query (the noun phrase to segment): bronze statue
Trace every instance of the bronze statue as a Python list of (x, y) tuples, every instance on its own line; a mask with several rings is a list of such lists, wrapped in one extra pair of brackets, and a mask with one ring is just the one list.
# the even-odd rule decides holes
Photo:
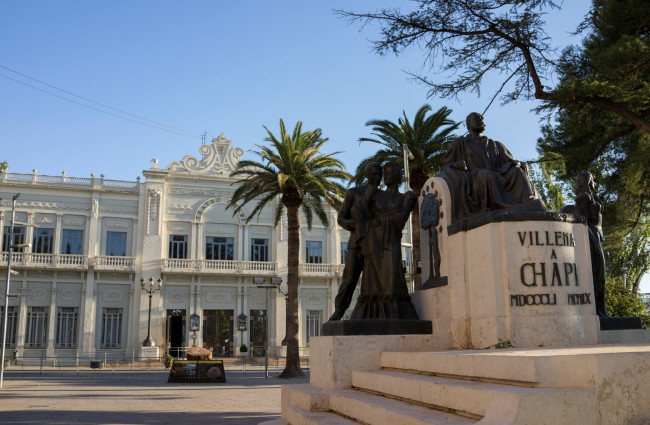
[(602, 214), (603, 206), (596, 196), (595, 191), (595, 186), (592, 174), (588, 172), (583, 172), (578, 174), (576, 178), (575, 201), (575, 205), (568, 205), (563, 207), (560, 212), (571, 213), (585, 217), (588, 227), (595, 300), (597, 315), (601, 317), (609, 317), (605, 302), (605, 278), (606, 266), (604, 254), (602, 247), (603, 234), (602, 227)]
[(402, 231), (417, 200), (412, 190), (405, 194), (399, 192), (398, 187), (402, 180), (402, 170), (398, 162), (390, 161), (384, 165), (384, 182), (387, 190), (381, 190), (375, 185), (370, 185), (363, 195), (352, 208), (357, 214), (362, 215), (365, 226), (365, 236), (361, 242), (363, 258), (363, 271), (360, 294), (352, 314), (351, 319), (419, 319), (411, 300), (402, 268), (401, 243)]
[(485, 124), (481, 114), (474, 112), (468, 115), (466, 121), (469, 134), (455, 139), (451, 144), (443, 160), (443, 170), (439, 174), (449, 185), (452, 196), (452, 223), (471, 216), (496, 210), (517, 209), (536, 211), (546, 211), (545, 205), (528, 178), (528, 171), (525, 164), (515, 160), (504, 145), (483, 135)]
[(353, 208), (364, 195), (369, 187), (376, 187), (381, 183), (382, 175), (382, 168), (380, 163), (370, 161), (365, 168), (367, 183), (357, 187), (350, 188), (347, 192), (337, 217), (337, 221), (340, 226), (350, 232), (345, 260), (345, 264), (342, 279), (335, 300), (335, 309), (329, 320), (333, 321), (340, 320), (350, 304), (359, 278), (363, 269), (364, 261), (361, 244), (365, 234), (367, 226), (364, 221), (362, 209), (356, 208), (353, 213)]
[(420, 227), (423, 229), (428, 229), (429, 243), (429, 277), (423, 284), (422, 289), (428, 289), (443, 286), (448, 283), (447, 276), (441, 276), (440, 268), (442, 259), (441, 257), (438, 234), (442, 232), (442, 226), (438, 229), (443, 212), (441, 210), (442, 201), (438, 196), (438, 191), (424, 195), (422, 203), (420, 207)]

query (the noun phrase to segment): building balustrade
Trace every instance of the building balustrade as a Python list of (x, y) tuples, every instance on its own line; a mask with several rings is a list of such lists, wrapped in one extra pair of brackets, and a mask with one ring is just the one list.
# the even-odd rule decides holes
[(69, 177), (64, 173), (60, 176), (39, 175), (35, 172), (31, 174), (11, 173), (4, 173), (0, 174), (0, 183), (12, 184), (44, 186), (61, 186), (79, 188), (101, 188), (107, 190), (138, 193), (139, 189), (139, 178), (135, 181), (128, 181), (104, 179), (103, 176), (97, 178), (93, 176), (88, 178)]
[(95, 270), (116, 270), (131, 271), (135, 270), (135, 257), (117, 256), (96, 256), (95, 259)]
[(180, 259), (167, 258), (162, 260), (162, 272), (192, 273), (233, 274), (268, 275), (273, 275), (277, 274), (277, 263), (273, 262), (244, 261), (234, 260), (210, 260)]
[(336, 264), (312, 263), (300, 263), (300, 276), (332, 276), (336, 273), (338, 268)]
[[(15, 251), (12, 255), (12, 267), (64, 269), (73, 269), (86, 270), (88, 267), (88, 257), (84, 255), (60, 254), (23, 253)], [(0, 265), (6, 266), (8, 259), (8, 252), (0, 252)]]

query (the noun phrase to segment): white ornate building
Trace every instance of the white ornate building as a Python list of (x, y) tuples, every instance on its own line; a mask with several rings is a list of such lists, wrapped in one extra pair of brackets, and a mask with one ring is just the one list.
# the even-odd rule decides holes
[[(141, 278), (149, 288), (149, 278), (162, 279), (162, 288), (151, 297), (151, 336), (161, 350), (181, 355), (182, 348), (194, 344), (210, 348), (218, 356), (238, 355), (241, 343), (253, 348), (252, 355), (262, 355), (265, 341), (266, 293), (253, 282), (253, 277), (264, 277), (268, 285), (272, 277), (281, 277), (286, 283), (287, 253), (286, 222), (273, 226), (274, 203), (266, 207), (257, 220), (245, 223), (249, 205), (236, 217), (226, 206), (234, 189), (229, 175), (244, 152), (222, 135), (200, 148), (201, 160), (189, 155), (161, 170), (154, 159), (154, 166), (143, 172), (144, 181), (115, 181), (102, 177), (80, 178), (31, 174), (6, 173), (0, 177), (0, 215), (3, 229), (0, 259), (0, 288), (5, 291), (12, 198), (18, 192), (15, 235), (15, 244), (32, 242), (32, 246), (13, 253), (11, 268), (18, 274), (11, 276), (7, 340), (8, 356), (63, 358), (86, 357), (137, 358), (148, 332), (149, 297), (141, 288)], [(331, 313), (341, 274), (347, 233), (336, 226), (336, 211), (329, 210), (330, 229), (316, 221), (311, 230), (301, 225), (300, 304), (300, 346), (308, 349), (310, 336), (317, 335), (321, 324)], [(269, 343), (271, 355), (282, 354), (285, 303), (283, 295), (272, 289), (268, 291)], [(198, 315), (199, 331), (193, 331), (190, 322), (193, 315)]]

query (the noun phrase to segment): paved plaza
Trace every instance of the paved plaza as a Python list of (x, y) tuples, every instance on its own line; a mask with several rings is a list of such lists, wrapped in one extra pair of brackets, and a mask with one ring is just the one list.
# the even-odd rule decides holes
[(112, 424), (197, 424), (201, 425), (216, 424), (250, 425), (280, 417), (281, 384), (292, 383), (308, 383), (308, 377), (287, 381), (273, 377), (265, 378), (263, 372), (226, 371), (227, 384), (187, 383), (167, 383), (168, 372), (162, 369), (149, 372), (111, 371), (46, 371), (41, 374), (37, 371), (16, 371), (6, 370), (3, 388), (0, 392), (0, 424)]

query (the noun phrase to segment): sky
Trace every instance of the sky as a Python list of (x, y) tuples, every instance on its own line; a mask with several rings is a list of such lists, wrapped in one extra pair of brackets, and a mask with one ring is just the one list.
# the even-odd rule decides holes
[[(371, 136), (366, 121), (373, 119), (397, 120), (404, 110), (410, 119), (425, 102), (435, 110), (445, 105), (453, 110), (451, 119), (462, 123), (469, 112), (483, 112), (500, 82), (497, 76), (486, 81), (479, 96), (471, 92), (458, 100), (427, 98), (427, 88), (411, 80), (405, 72), (425, 72), (422, 50), (412, 49), (399, 56), (374, 54), (370, 41), (378, 39), (378, 26), (351, 24), (333, 13), (334, 8), (361, 12), (396, 6), (409, 11), (415, 4), (406, 0), (224, 1), (113, 0), (109, 1), (23, 0), (0, 2), (0, 159), (9, 162), (9, 172), (60, 175), (79, 177), (104, 174), (107, 179), (133, 180), (157, 158), (161, 168), (188, 155), (200, 158), (199, 149), (204, 133), (207, 142), (223, 133), (234, 145), (248, 151), (263, 143), (267, 134), (262, 125), (278, 136), (280, 117), (290, 129), (300, 120), (305, 131), (320, 128), (328, 139), (324, 153), (339, 151), (338, 157), (352, 173), (360, 160), (375, 152), (375, 144), (358, 142), (358, 138)], [(496, 101), (485, 114), (487, 136), (505, 143), (518, 160), (535, 160), (537, 139), (540, 135), (540, 118), (530, 110), (540, 104), (533, 100), (501, 105)], [(588, 11), (590, 0), (564, 0), (561, 10), (550, 12), (547, 18), (550, 43), (560, 49), (581, 39), (570, 34)], [(650, 292), (650, 279), (645, 278), (645, 292)]]

